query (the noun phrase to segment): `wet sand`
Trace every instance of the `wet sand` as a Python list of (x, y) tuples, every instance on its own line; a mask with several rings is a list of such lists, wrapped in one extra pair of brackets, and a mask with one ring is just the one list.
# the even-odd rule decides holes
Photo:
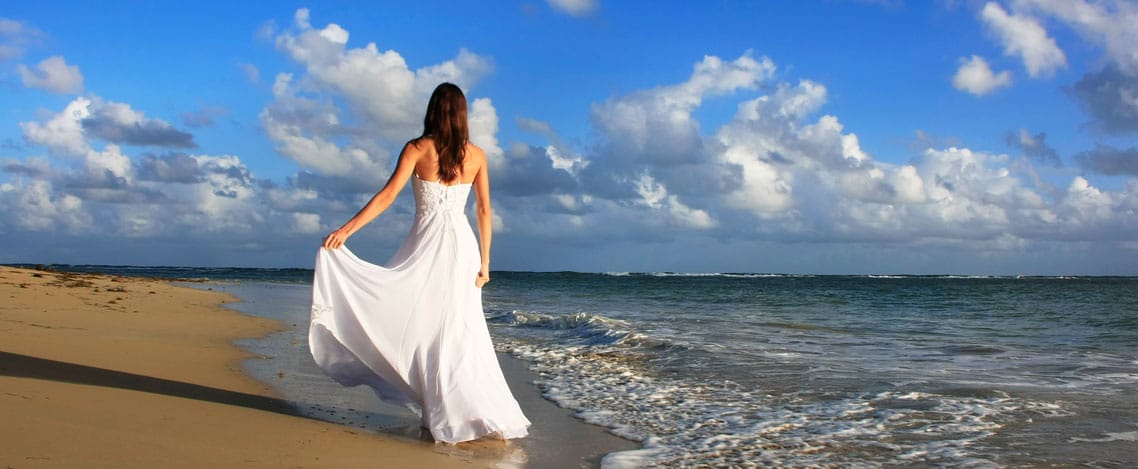
[[(194, 288), (210, 288), (234, 295), (241, 300), (226, 306), (247, 314), (279, 320), (285, 324), (285, 330), (262, 339), (239, 341), (242, 347), (253, 351), (261, 359), (247, 360), (245, 368), (253, 376), (272, 385), (278, 394), (310, 416), (366, 431), (382, 433), (408, 439), (422, 438), (418, 418), (408, 410), (379, 402), (367, 387), (344, 388), (326, 377), (313, 363), (306, 346), (311, 293), (311, 286), (303, 285), (243, 281), (197, 284)], [(572, 412), (543, 398), (534, 382), (540, 378), (529, 369), (526, 362), (499, 352), (498, 358), (510, 388), (532, 424), (529, 437), (511, 441), (509, 445), (480, 443), (454, 446), (436, 445), (433, 451), (484, 461), (502, 467), (557, 468), (597, 467), (606, 453), (640, 448), (640, 444), (613, 435), (604, 428), (588, 424), (572, 416)]]

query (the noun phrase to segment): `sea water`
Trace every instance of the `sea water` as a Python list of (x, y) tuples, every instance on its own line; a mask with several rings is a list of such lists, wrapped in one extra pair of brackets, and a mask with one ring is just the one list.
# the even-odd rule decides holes
[(1134, 467), (1138, 457), (1138, 278), (1022, 278), (636, 274), (502, 273), (485, 295), (487, 314), (500, 348), (532, 362), (546, 397), (576, 410), (581, 418), (643, 443), (643, 450), (611, 454), (604, 460), (608, 466), (689, 465), (987, 466), (1073, 464), (1106, 467)]
[[(748, 274), (525, 273), (496, 271), (483, 296), (486, 314), (497, 348), (527, 361), (540, 377), (536, 384), (547, 398), (576, 412), (578, 417), (641, 443), (642, 449), (608, 454), (602, 464), (611, 467), (670, 466), (927, 466), (960, 467), (1041, 466), (1135, 467), (1138, 463), (1138, 278), (1090, 277), (815, 276)], [(279, 288), (268, 310), (279, 310), (285, 322), (304, 323), (311, 270), (216, 269), (206, 272), (173, 269), (170, 277), (219, 279), (240, 297), (242, 288)], [(304, 379), (321, 380), (312, 363), (272, 363)], [(103, 267), (95, 270), (119, 274), (166, 275), (162, 272)], [(305, 347), (300, 336), (289, 339), (294, 347)]]

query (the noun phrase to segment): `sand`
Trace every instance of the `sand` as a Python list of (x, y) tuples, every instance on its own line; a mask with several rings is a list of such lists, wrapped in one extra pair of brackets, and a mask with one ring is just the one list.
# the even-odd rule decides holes
[[(223, 291), (242, 300), (225, 306), (245, 314), (282, 321), (286, 329), (263, 339), (238, 341), (241, 346), (264, 358), (245, 361), (242, 368), (250, 375), (272, 386), (278, 394), (306, 411), (306, 415), (352, 427), (414, 439), (420, 436), (419, 418), (403, 407), (380, 403), (371, 391), (363, 387), (344, 388), (326, 377), (313, 362), (306, 346), (311, 293), (311, 286), (267, 282), (244, 281), (240, 282), (209, 282), (190, 284), (196, 288)], [(494, 462), (501, 467), (523, 467), (544, 469), (596, 467), (607, 453), (641, 448), (638, 443), (615, 436), (602, 427), (588, 424), (543, 397), (535, 382), (541, 378), (529, 369), (530, 363), (499, 352), (498, 358), (511, 391), (532, 423), (528, 437), (514, 440), (509, 447), (482, 445), (437, 446), (433, 450)]]
[[(235, 299), (222, 293), (180, 287), (158, 280), (37, 271), (0, 266), (0, 464), (7, 468), (62, 467), (429, 467), (437, 468), (491, 466), (495, 462), (465, 455), (456, 448), (387, 435), (370, 433), (299, 416), (266, 385), (245, 375), (240, 363), (250, 355), (231, 343), (235, 339), (265, 336), (284, 327), (275, 321), (247, 316), (219, 306)], [(481, 444), (494, 451), (496, 443)]]

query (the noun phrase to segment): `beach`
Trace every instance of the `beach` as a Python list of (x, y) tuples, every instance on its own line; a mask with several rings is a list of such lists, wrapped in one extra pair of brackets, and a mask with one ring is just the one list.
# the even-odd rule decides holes
[[(414, 414), (378, 401), (366, 388), (343, 388), (322, 374), (306, 350), (312, 275), (311, 269), (52, 266), (73, 274), (6, 269), (0, 272), (6, 306), (0, 309), (0, 419), (5, 422), (0, 462), (15, 467), (223, 465), (335, 467), (380, 463), (411, 467), (795, 467), (828, 466), (1048, 467), (1057, 466), (1130, 467), (1138, 462), (1138, 399), (1132, 391), (1138, 383), (1138, 277), (829, 276), (752, 273), (651, 273), (497, 272), (482, 294), (486, 318), (507, 381), (533, 426), (529, 437), (510, 442), (446, 445), (423, 442)], [(193, 280), (156, 281), (137, 277)]]
[[(453, 446), (438, 445), (399, 435), (339, 425), (303, 416), (269, 385), (248, 375), (242, 363), (255, 356), (232, 343), (238, 339), (264, 338), (287, 328), (282, 322), (249, 316), (221, 306), (238, 300), (230, 295), (202, 288), (189, 288), (151, 279), (0, 267), (0, 397), (0, 463), (10, 468), (57, 467), (353, 467), (382, 465), (389, 467), (489, 467), (512, 461), (524, 465), (506, 443), (492, 442)], [(531, 388), (518, 394), (528, 413), (546, 422), (573, 421), (564, 410), (540, 399)], [(512, 387), (523, 386), (526, 370), (515, 365), (508, 370)]]

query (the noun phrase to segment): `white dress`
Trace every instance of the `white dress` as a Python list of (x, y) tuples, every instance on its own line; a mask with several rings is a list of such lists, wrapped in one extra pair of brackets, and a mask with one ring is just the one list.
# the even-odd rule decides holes
[(482, 307), (481, 289), (474, 285), (481, 262), (478, 244), (464, 212), (471, 184), (442, 185), (412, 176), (416, 208), (415, 220), (405, 242), (384, 267), (359, 259), (345, 246), (335, 250), (321, 248), (316, 259), (309, 344), (313, 358), (324, 372), (344, 386), (368, 385), (385, 401), (404, 405), (420, 413), (423, 424), (437, 441), (453, 443), (488, 437), (506, 439), (526, 436), (529, 423), (507, 386), (491, 342)]

